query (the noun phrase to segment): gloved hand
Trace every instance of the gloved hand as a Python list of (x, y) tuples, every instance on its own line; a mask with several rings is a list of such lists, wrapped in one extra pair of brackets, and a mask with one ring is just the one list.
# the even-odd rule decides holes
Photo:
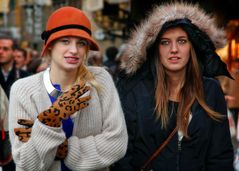
[[(18, 124), (28, 127), (26, 128), (15, 128), (14, 131), (17, 136), (18, 136), (19, 140), (23, 142), (27, 142), (30, 139), (31, 135), (32, 128), (33, 124), (33, 122), (32, 120), (22, 119), (18, 119)], [(61, 143), (58, 147), (55, 159), (58, 160), (64, 159), (66, 156), (68, 152), (68, 141), (66, 138), (65, 140), (62, 144)]]
[(14, 131), (17, 136), (18, 136), (19, 140), (23, 142), (27, 142), (30, 139), (31, 135), (32, 128), (33, 122), (32, 120), (20, 119), (18, 119), (18, 124), (19, 124), (27, 127), (25, 128), (14, 128)]
[(88, 106), (88, 105), (87, 101), (91, 98), (90, 97), (89, 95), (84, 96), (87, 91), (89, 91), (90, 87), (86, 86), (84, 82), (80, 82), (80, 83), (72, 87), (69, 91), (65, 92), (60, 96), (57, 99), (50, 108), (44, 111), (38, 115), (38, 117), (39, 121), (46, 125), (53, 127), (60, 127), (61, 125), (61, 121), (62, 119), (66, 119), (71, 115), (75, 113), (75, 112)]

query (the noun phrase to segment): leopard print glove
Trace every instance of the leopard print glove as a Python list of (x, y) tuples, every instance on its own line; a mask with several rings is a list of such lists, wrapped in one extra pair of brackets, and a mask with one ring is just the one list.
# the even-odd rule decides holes
[[(28, 127), (26, 128), (15, 128), (14, 131), (17, 136), (18, 136), (19, 140), (23, 142), (27, 142), (30, 139), (31, 135), (32, 128), (31, 128), (33, 125), (33, 121), (31, 120), (23, 119), (19, 119), (18, 122), (18, 124)], [(64, 159), (67, 155), (68, 151), (68, 141), (66, 138), (65, 141), (61, 144), (58, 146), (56, 155), (55, 160), (60, 160)]]
[(31, 135), (32, 128), (31, 128), (33, 124), (33, 121), (31, 120), (23, 119), (19, 119), (18, 121), (18, 125), (19, 124), (27, 127), (25, 128), (14, 128), (14, 131), (16, 135), (17, 135), (19, 140), (23, 142), (27, 142), (30, 139)]
[(61, 125), (61, 121), (62, 119), (66, 119), (77, 111), (88, 106), (88, 103), (87, 103), (90, 98), (89, 94), (85, 96), (84, 95), (88, 90), (89, 92), (90, 87), (85, 85), (85, 83), (81, 82), (80, 83), (72, 87), (69, 91), (65, 92), (60, 96), (57, 99), (50, 108), (44, 111), (38, 115), (38, 117), (39, 121), (46, 125), (53, 127), (60, 127)]

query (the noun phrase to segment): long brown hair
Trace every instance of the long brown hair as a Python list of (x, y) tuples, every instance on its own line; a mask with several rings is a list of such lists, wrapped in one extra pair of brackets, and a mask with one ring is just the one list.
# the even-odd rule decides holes
[[(189, 121), (189, 117), (193, 103), (194, 103), (196, 100), (207, 113), (211, 118), (218, 121), (223, 116), (218, 113), (212, 110), (205, 102), (203, 86), (202, 76), (199, 64), (197, 60), (196, 54), (194, 49), (191, 45), (191, 51), (190, 49), (191, 56), (187, 65), (186, 73), (184, 82), (181, 89), (179, 93), (179, 102), (177, 112), (177, 124), (178, 128), (182, 131), (184, 136), (188, 137), (187, 129)], [(159, 59), (159, 53), (156, 51), (155, 56), (156, 63), (155, 61), (156, 71), (156, 89), (155, 93), (156, 107), (155, 105), (156, 116), (161, 122), (162, 128), (166, 128), (168, 124), (169, 120), (169, 113), (168, 109), (169, 97), (169, 87), (167, 84), (167, 76), (165, 72), (162, 64)]]

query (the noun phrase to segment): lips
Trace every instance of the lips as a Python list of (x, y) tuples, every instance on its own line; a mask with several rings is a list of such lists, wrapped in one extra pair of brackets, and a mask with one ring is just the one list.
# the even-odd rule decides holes
[(68, 56), (66, 57), (65, 58), (66, 62), (70, 64), (73, 64), (78, 63), (79, 59), (79, 57), (72, 56)]
[(170, 60), (179, 60), (181, 58), (177, 56), (173, 56), (168, 58)]
[(171, 64), (175, 64), (179, 63), (179, 62), (181, 58), (177, 56), (172, 56), (168, 58), (168, 60)]

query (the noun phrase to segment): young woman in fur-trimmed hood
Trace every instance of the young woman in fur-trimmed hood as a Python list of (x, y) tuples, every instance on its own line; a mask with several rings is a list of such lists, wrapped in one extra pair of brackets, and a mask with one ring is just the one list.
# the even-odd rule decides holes
[[(233, 170), (233, 149), (230, 137), (227, 115), (226, 105), (223, 93), (218, 82), (214, 78), (215, 76), (224, 75), (231, 77), (227, 70), (226, 66), (215, 52), (215, 48), (223, 47), (226, 42), (224, 31), (216, 26), (214, 19), (212, 18), (196, 5), (179, 3), (172, 3), (155, 7), (150, 16), (143, 21), (134, 31), (125, 51), (122, 66), (125, 72), (121, 77), (118, 86), (120, 96), (126, 120), (129, 136), (129, 141), (127, 153), (125, 157), (113, 167), (113, 170), (128, 171), (140, 170), (169, 171), (186, 171), (225, 170), (229, 171)], [(166, 144), (158, 154), (155, 153), (162, 144)], [(165, 143), (170, 134), (169, 142)]]

